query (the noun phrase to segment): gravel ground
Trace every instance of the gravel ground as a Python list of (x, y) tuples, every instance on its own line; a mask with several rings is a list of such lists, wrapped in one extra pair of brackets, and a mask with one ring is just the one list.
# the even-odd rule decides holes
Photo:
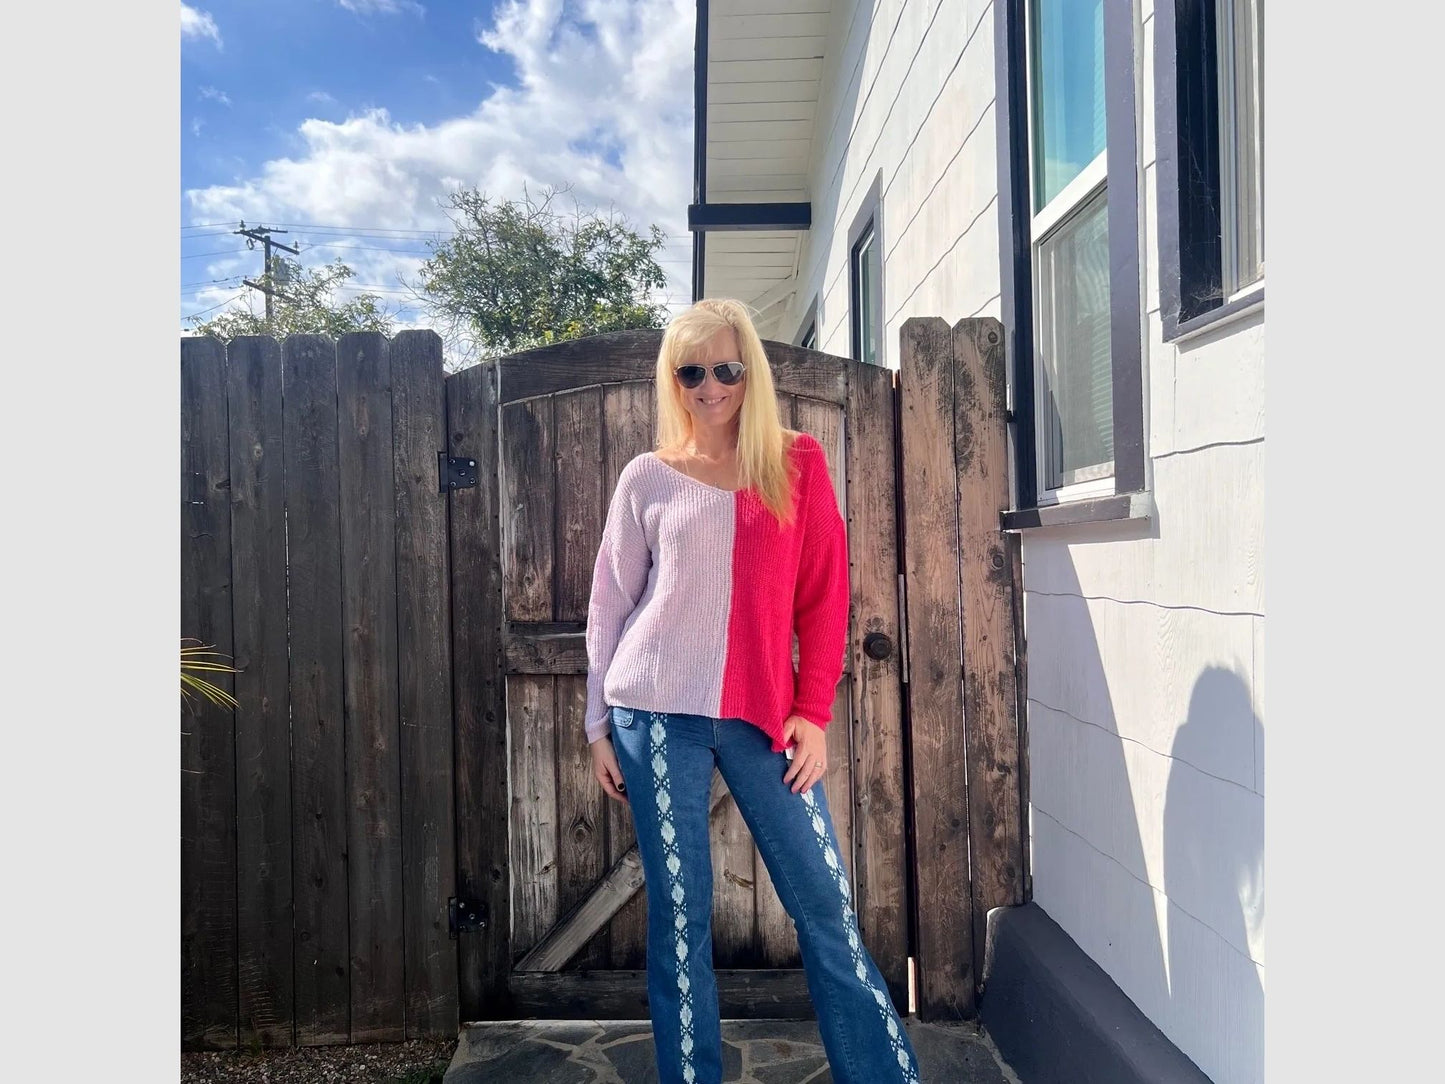
[(364, 1045), (292, 1048), (258, 1051), (182, 1052), (181, 1084), (439, 1084), (456, 1047), (457, 1039), (440, 1039)]

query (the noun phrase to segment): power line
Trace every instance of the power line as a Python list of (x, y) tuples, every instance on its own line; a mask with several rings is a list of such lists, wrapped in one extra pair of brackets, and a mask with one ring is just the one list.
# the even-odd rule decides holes
[(189, 254), (181, 257), (182, 260), (198, 258), (209, 256), (241, 253), (247, 251), (245, 248), (231, 250), (219, 250), (212, 252)]
[(449, 230), (424, 230), (360, 226), (339, 226), (311, 224), (279, 223), (292, 229), (303, 229), (317, 231), (347, 232), (348, 233), (361, 232), (387, 234), (400, 234), (420, 236), (439, 236), (453, 232)]
[(372, 246), (329, 244), (308, 244), (303, 251), (309, 251), (313, 249), (334, 249), (385, 252), (400, 255), (433, 255), (429, 250), (402, 250)]
[(243, 276), (238, 275), (233, 275), (225, 278), (209, 280), (205, 280), (189, 283), (183, 283), (180, 289), (187, 289), (201, 286), (219, 284), (233, 282)]
[[(292, 230), (304, 230), (361, 237), (371, 235), (380, 238), (386, 235), (395, 235), (400, 239), (437, 238), (455, 236), (455, 230), (424, 230), (366, 226), (362, 225), (331, 225), (286, 223), (277, 224)], [(209, 223), (182, 227), (182, 229), (194, 229), (220, 227), (229, 227), (231, 223)], [(665, 245), (691, 245), (690, 238), (676, 238), (665, 241)]]
[(245, 295), (245, 291), (244, 290), (223, 302), (191, 314), (184, 319), (188, 320), (192, 320), (199, 316), (229, 304), (239, 299)]

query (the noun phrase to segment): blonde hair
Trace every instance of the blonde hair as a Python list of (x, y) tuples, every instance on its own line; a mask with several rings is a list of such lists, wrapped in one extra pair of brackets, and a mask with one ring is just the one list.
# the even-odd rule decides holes
[(710, 340), (722, 330), (732, 330), (739, 350), (739, 359), (746, 367), (743, 402), (739, 410), (737, 444), (739, 483), (742, 488), (752, 488), (783, 526), (794, 520), (794, 472), (787, 448), (796, 434), (781, 425), (771, 368), (746, 305), (734, 299), (701, 299), (672, 319), (666, 328), (657, 359), (655, 381), (657, 394), (658, 450), (681, 451), (692, 434), (694, 420), (684, 404), (682, 390), (672, 372), (683, 364), (702, 363)]

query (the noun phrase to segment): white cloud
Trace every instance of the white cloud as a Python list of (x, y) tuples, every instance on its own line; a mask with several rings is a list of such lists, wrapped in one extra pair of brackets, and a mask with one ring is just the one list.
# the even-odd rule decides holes
[(316, 90), (307, 95), (307, 100), (321, 104), (329, 105), (333, 105), (337, 104), (336, 99), (328, 93), (322, 90)]
[(411, 0), (337, 0), (338, 4), (344, 9), (360, 15), (393, 14), (405, 11), (421, 15), (425, 10), (422, 5)]
[(201, 98), (216, 101), (220, 104), (228, 107), (232, 104), (230, 98), (226, 93), (213, 87), (207, 86), (200, 86), (199, 91)]
[[(495, 197), (520, 197), (525, 184), (534, 194), (547, 186), (572, 186), (561, 207), (614, 208), (643, 230), (655, 222), (669, 234), (663, 266), (670, 276), (672, 302), (688, 297), (690, 243), (685, 218), (691, 190), (693, 4), (687, 0), (587, 0), (564, 9), (561, 0), (510, 1), (499, 6), (493, 24), (478, 31), (480, 44), (513, 60), (517, 84), (497, 87), (469, 113), (428, 125), (398, 123), (381, 107), (333, 121), (311, 118), (299, 125), (300, 153), (267, 161), (255, 175), (236, 183), (187, 191), (195, 220), (290, 222), (410, 230), (447, 228), (440, 201), (459, 184), (472, 185)], [(358, 282), (389, 283), (404, 265), (402, 258), (355, 252)]]
[(223, 47), (221, 35), (214, 19), (210, 14), (191, 7), (184, 3), (180, 4), (181, 34), (183, 38), (211, 38), (218, 49)]
[(191, 128), (193, 135), (199, 137), (203, 126), (204, 122), (201, 118), (194, 118), (191, 124)]

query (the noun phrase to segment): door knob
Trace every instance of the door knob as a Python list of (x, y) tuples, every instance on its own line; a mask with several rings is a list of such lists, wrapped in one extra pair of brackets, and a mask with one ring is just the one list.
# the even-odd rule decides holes
[(871, 632), (866, 635), (863, 642), (863, 651), (870, 657), (877, 660), (887, 659), (892, 653), (892, 642), (886, 634), (879, 632)]

